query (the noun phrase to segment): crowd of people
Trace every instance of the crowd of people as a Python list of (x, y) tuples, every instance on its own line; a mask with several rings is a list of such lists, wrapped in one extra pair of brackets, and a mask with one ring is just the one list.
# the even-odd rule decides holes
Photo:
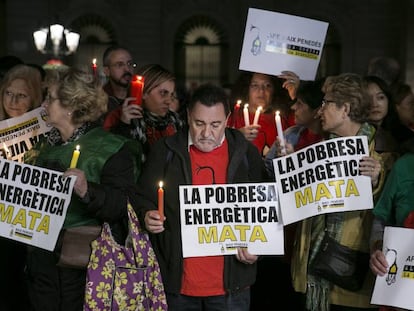
[[(0, 120), (11, 120), (41, 106), (44, 111), (43, 115), (51, 130), (24, 155), (24, 163), (63, 172), (63, 176), (76, 176), (72, 197), (62, 229), (81, 225), (109, 223), (118, 242), (123, 243), (127, 236), (127, 201), (133, 206), (142, 225), (148, 233), (159, 264), (170, 311), (198, 310), (274, 310), (285, 304), (289, 310), (322, 311), (391, 310), (391, 307), (372, 305), (371, 298), (376, 275), (384, 275), (389, 267), (381, 247), (385, 226), (414, 227), (414, 178), (414, 93), (410, 86), (401, 81), (399, 65), (391, 58), (372, 58), (365, 74), (345, 73), (304, 82), (297, 73), (288, 70), (272, 75), (256, 72), (242, 72), (230, 90), (211, 84), (200, 85), (190, 93), (179, 88), (173, 73), (159, 64), (150, 64), (137, 68), (131, 52), (124, 46), (111, 46), (102, 54), (103, 71), (107, 81), (102, 85), (94, 74), (77, 68), (46, 69), (11, 56), (0, 58)], [(359, 172), (371, 181), (373, 209), (328, 213), (307, 218), (284, 227), (284, 255), (256, 255), (247, 248), (238, 248), (235, 255), (183, 257), (179, 189), (181, 185), (205, 185), (274, 182), (276, 178), (273, 160), (323, 141), (348, 136), (366, 136), (370, 153), (359, 161)], [(56, 257), (60, 250), (49, 251), (1, 237), (0, 241), (3, 252), (0, 261), (2, 269), (0, 310), (78, 311), (83, 309), (86, 270), (58, 266)], [(313, 265), (326, 234), (338, 242), (371, 256), (365, 263), (371, 270), (366, 276), (362, 287), (356, 290), (345, 289), (313, 273), (309, 267)], [(135, 99), (130, 92), (131, 80), (135, 74), (141, 75), (145, 81), (140, 105), (131, 104)], [(153, 187), (161, 180), (168, 185), (164, 200), (164, 214), (160, 215), (157, 208), (157, 194)], [(82, 154), (75, 168), (68, 168), (76, 144), (82, 144)], [(280, 111), (284, 140), (282, 146), (275, 119), (275, 111)], [(11, 300), (17, 291), (22, 299)]]

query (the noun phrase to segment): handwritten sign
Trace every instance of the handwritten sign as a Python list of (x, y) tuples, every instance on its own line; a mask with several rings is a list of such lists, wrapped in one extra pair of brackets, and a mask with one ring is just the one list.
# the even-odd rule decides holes
[(299, 75), (302, 80), (314, 80), (320, 60), (328, 27), (328, 23), (311, 19), (264, 10), (250, 8), (248, 12), (239, 68), (238, 69), (274, 75), (279, 75), (281, 71), (288, 70), (292, 71)]
[(251, 254), (262, 255), (282, 255), (284, 251), (283, 226), (279, 221), (278, 208), (278, 200), (275, 183), (254, 183), (250, 184), (236, 184), (193, 186), (180, 186), (180, 200), (181, 226), (183, 249), (183, 257), (190, 257), (223, 255), (236, 254), (238, 247), (247, 248)]

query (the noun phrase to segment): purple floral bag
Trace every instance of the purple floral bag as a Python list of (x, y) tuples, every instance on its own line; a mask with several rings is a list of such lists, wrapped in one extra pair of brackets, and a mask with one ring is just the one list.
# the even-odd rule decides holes
[(141, 230), (137, 217), (131, 205), (128, 203), (129, 227), (129, 235), (125, 246), (120, 245), (113, 239), (109, 225), (105, 223), (100, 236), (92, 242), (92, 252), (87, 270), (84, 311), (147, 310), (161, 311), (168, 309), (158, 262), (147, 234)]

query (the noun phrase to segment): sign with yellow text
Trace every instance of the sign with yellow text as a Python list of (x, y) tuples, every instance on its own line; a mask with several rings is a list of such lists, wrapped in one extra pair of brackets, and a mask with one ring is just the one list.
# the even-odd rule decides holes
[(23, 162), (22, 159), (25, 152), (32, 148), (33, 145), (38, 142), (41, 136), (50, 131), (51, 127), (46, 124), (42, 115), (45, 110), (40, 107), (26, 113), (21, 116), (0, 121), (0, 158)]
[(414, 310), (414, 301), (413, 297), (414, 289), (414, 229), (407, 228), (385, 227), (383, 242), (383, 253), (385, 254), (388, 264), (388, 272), (383, 276), (377, 276), (371, 301), (371, 304), (392, 306), (409, 310)]
[(8, 160), (0, 159), (0, 236), (45, 249), (50, 251), (54, 249), (60, 230), (62, 227), (65, 219), (68, 206), (70, 202), (74, 184), (76, 177), (63, 178), (63, 173), (38, 167), (28, 165)]
[(369, 155), (367, 136), (352, 136), (350, 137), (343, 137), (327, 140), (307, 147), (286, 156), (274, 159), (273, 163), (280, 203), (282, 223), (285, 225), (302, 220), (306, 218), (321, 214), (356, 210), (373, 209), (372, 189), (370, 177), (360, 175), (359, 168), (359, 162), (362, 157)]
[(284, 255), (283, 225), (279, 222), (278, 207), (278, 200), (275, 183), (247, 183), (245, 184), (232, 184), (214, 185), (180, 186), (180, 207), (183, 256), (188, 257), (227, 255), (237, 253), (237, 248), (247, 248), (251, 254), (262, 255)]
[(279, 75), (282, 71), (287, 70), (295, 72), (303, 80), (314, 80), (321, 57), (327, 31), (329, 23), (324, 22), (307, 18), (253, 8), (249, 8), (246, 24), (240, 60), (239, 69), (255, 72), (259, 72), (272, 75)]

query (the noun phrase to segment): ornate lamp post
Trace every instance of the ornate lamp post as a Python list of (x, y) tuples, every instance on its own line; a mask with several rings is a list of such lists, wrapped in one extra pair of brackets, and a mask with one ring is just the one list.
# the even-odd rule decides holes
[[(37, 50), (43, 54), (52, 54), (55, 58), (60, 59), (61, 56), (65, 56), (76, 52), (77, 48), (79, 44), (80, 35), (77, 33), (64, 28), (61, 24), (54, 24), (49, 26), (49, 28), (42, 28), (38, 30), (33, 33), (34, 41)], [(49, 37), (51, 45), (47, 40)]]

